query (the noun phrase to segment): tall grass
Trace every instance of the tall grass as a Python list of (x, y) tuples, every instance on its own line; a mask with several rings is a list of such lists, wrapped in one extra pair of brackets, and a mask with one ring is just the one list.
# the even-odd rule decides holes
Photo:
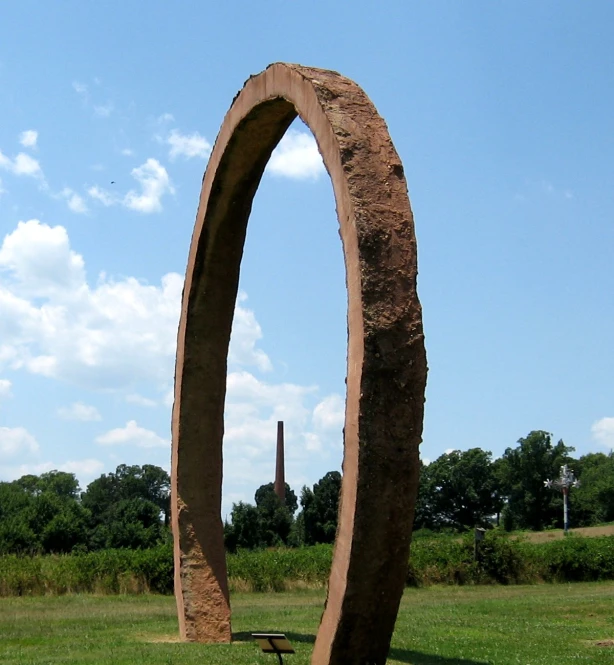
[(41, 595), (75, 593), (103, 593), (107, 594), (152, 592), (167, 593), (172, 591), (173, 572), (172, 545), (164, 545), (150, 550), (112, 550), (70, 555), (40, 555), (31, 557), (12, 555), (0, 556), (0, 596)]
[[(474, 545), (470, 536), (418, 537), (413, 543), (407, 582), (408, 586), (426, 586), (434, 584), (521, 584), (541, 582), (590, 581), (614, 579), (614, 536), (591, 538), (571, 536), (561, 540), (535, 543), (507, 537), (498, 532), (489, 532), (480, 547), (478, 559), (474, 559)], [(173, 593), (173, 563), (172, 546), (167, 544), (150, 550), (115, 550), (69, 555), (22, 557), (13, 555), (0, 557), (0, 596), (39, 595), (59, 595), (69, 593)], [(326, 585), (331, 565), (332, 547), (327, 544), (312, 547), (239, 552), (227, 557), (230, 586), (232, 591), (282, 591), (303, 588), (320, 588)]]

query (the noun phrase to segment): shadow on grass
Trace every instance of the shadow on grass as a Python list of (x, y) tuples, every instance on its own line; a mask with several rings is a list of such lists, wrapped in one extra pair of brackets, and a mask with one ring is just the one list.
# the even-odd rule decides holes
[[(449, 658), (437, 655), (392, 647), (389, 652), (389, 658), (395, 660), (412, 665), (488, 665), (487, 661), (479, 661), (456, 658)], [(314, 644), (316, 635), (291, 632), (286, 632), (285, 635), (291, 643), (305, 643)], [(248, 641), (252, 640), (251, 633), (247, 632), (233, 633), (232, 637), (233, 641)]]
[(391, 648), (389, 654), (389, 658), (405, 663), (413, 665), (488, 665), (487, 661), (479, 661), (456, 658), (450, 658), (411, 650), (395, 648)]

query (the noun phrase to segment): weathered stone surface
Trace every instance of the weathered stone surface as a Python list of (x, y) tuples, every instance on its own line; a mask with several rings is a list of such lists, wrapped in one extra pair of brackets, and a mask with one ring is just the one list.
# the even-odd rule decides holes
[(205, 174), (187, 268), (177, 348), (172, 461), (172, 520), (175, 548), (175, 586), (181, 634), (185, 639), (214, 642), (231, 640), (229, 599), (221, 517), (222, 442), (228, 347), (247, 223), (253, 198), (270, 154), (298, 113), (313, 132), (333, 185), (345, 259), (348, 296), (348, 356), (343, 475), (339, 522), (326, 605), (315, 644), (312, 663), (359, 665), (385, 663), (405, 581), (419, 470), (418, 447), (421, 440), (426, 369), (421, 310), (416, 291), (416, 242), (403, 168), (383, 120), (359, 85), (334, 72), (278, 62), (247, 81), (224, 119)]

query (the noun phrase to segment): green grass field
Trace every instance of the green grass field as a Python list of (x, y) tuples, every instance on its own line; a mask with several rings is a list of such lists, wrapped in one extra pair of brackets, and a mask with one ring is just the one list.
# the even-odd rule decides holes
[[(232, 645), (203, 645), (178, 643), (174, 601), (172, 597), (152, 595), (125, 596), (70, 595), (58, 597), (0, 598), (0, 662), (4, 665), (35, 665), (67, 663), (130, 665), (143, 662), (150, 665), (231, 664), (276, 664), (276, 657), (261, 655), (249, 636), (251, 631), (270, 630), (286, 632), (297, 649), (297, 655), (285, 657), (288, 665), (308, 664), (325, 597), (321, 590), (271, 594), (237, 594), (233, 596), (233, 628), (236, 640)], [(614, 582), (503, 587), (437, 587), (407, 590), (402, 603), (389, 662), (419, 665), (518, 665), (600, 663), (611, 665), (614, 661)]]

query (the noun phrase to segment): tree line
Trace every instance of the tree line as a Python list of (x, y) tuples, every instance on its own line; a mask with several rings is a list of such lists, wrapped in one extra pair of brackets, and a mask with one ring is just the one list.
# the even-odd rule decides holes
[(78, 481), (74, 474), (58, 471), (50, 471), (39, 476), (27, 475), (12, 482), (0, 482), (0, 554), (16, 553), (21, 554), (80, 552), (115, 548), (145, 549), (156, 546), (169, 538), (170, 479), (165, 470), (153, 465), (135, 466), (119, 465), (114, 473), (104, 474), (89, 484), (85, 492), (80, 492)]
[[(544, 480), (559, 478), (561, 466), (568, 464), (581, 482), (577, 489), (573, 489), (569, 501), (571, 526), (579, 527), (614, 521), (614, 454), (590, 453), (577, 459), (570, 454), (575, 451), (561, 440), (555, 443), (548, 432), (537, 430), (518, 440), (516, 447), (506, 449), (501, 457), (493, 460), (492, 453), (479, 448), (445, 453), (430, 464), (421, 463), (420, 482), (415, 510), (414, 529), (462, 532), (475, 527), (501, 526), (506, 530), (538, 530), (563, 527), (563, 498), (561, 492), (545, 487)], [(304, 486), (300, 498), (301, 510), (294, 520), (293, 515), (297, 507), (297, 499), (293, 491), (286, 485), (286, 502), (283, 506), (273, 491), (273, 484), (264, 485), (256, 492), (255, 505), (241, 502), (233, 505), (230, 521), (225, 524), (225, 541), (229, 550), (285, 545), (294, 546), (333, 542), (335, 537), (341, 476), (338, 472), (330, 472), (310, 489)]]
[(285, 501), (281, 501), (275, 492), (273, 482), (260, 487), (255, 494), (255, 505), (242, 502), (233, 504), (230, 519), (224, 523), (224, 538), (226, 547), (231, 553), (239, 549), (252, 549), (285, 545), (292, 547), (322, 543), (333, 543), (336, 533), (338, 508), (341, 484), (341, 474), (337, 471), (330, 471), (310, 489), (306, 485), (302, 489), (300, 499), (301, 510), (295, 518), (295, 513), (298, 507), (298, 501), (295, 493), (286, 482), (285, 489)]
[[(582, 484), (570, 492), (569, 506), (571, 527), (579, 527), (614, 521), (614, 454), (590, 453), (576, 459), (570, 454), (575, 451), (561, 440), (554, 444), (549, 433), (538, 429), (519, 439), (517, 447), (506, 449), (501, 458), (493, 459), (491, 452), (476, 448), (445, 453), (430, 464), (421, 464), (421, 477), (415, 511), (414, 529), (461, 532), (472, 528), (499, 525), (506, 530), (538, 530), (563, 527), (562, 494), (544, 486), (544, 480), (558, 478), (561, 465), (568, 464)], [(57, 553), (92, 551), (113, 548), (146, 549), (169, 540), (170, 478), (164, 470), (153, 465), (135, 466), (119, 465), (115, 472), (102, 475), (81, 492), (75, 474), (53, 471), (38, 476), (28, 475), (12, 482), (0, 482), (0, 553)], [(233, 504), (230, 517), (224, 524), (224, 539), (228, 551), (283, 546), (293, 547), (334, 542), (342, 475), (332, 470), (310, 488), (303, 486), (299, 498), (286, 483), (285, 501), (281, 502), (274, 491), (273, 483), (262, 485), (255, 493), (255, 503), (240, 502)]]

